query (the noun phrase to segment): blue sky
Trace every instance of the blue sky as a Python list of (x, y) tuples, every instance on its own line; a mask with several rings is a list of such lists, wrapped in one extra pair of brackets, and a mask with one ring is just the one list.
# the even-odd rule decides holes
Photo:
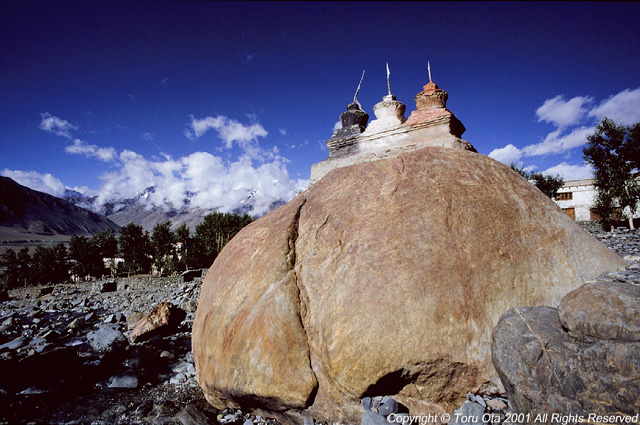
[(196, 194), (192, 203), (203, 208), (232, 209), (253, 190), (265, 210), (272, 200), (290, 197), (308, 180), (311, 165), (328, 157), (325, 143), (353, 95), (363, 70), (367, 71), (358, 98), (373, 120), (373, 107), (386, 93), (386, 61), (391, 69), (391, 92), (407, 106), (406, 117), (415, 109), (414, 96), (428, 81), (426, 61), (430, 62), (434, 82), (449, 93), (448, 107), (468, 128), (463, 137), (482, 154), (537, 171), (560, 173), (566, 180), (590, 177), (581, 157), (585, 138), (604, 115), (628, 124), (640, 121), (640, 2), (612, 2), (340, 2), (26, 1), (8, 1), (0, 3), (0, 173), (28, 186), (58, 195), (67, 187), (98, 196), (99, 202), (124, 198), (155, 184), (157, 190), (151, 204), (180, 206), (186, 193)]

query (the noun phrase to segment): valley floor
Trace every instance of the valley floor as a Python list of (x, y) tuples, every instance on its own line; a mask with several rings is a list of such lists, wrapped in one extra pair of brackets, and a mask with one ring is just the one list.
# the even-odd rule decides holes
[[(0, 424), (134, 424), (143, 423), (164, 424), (231, 423), (243, 424), (276, 422), (234, 411), (216, 411), (207, 404), (195, 380), (195, 371), (191, 347), (191, 327), (194, 319), (202, 277), (186, 282), (181, 278), (134, 277), (111, 282), (101, 282), (35, 287), (9, 291), (9, 299), (0, 302)], [(601, 275), (599, 281), (623, 281), (640, 285), (640, 231), (621, 229), (603, 233), (595, 223), (582, 226), (627, 260), (627, 270)], [(159, 303), (167, 300), (186, 311), (186, 317), (177, 327), (141, 342), (131, 343), (125, 338), (141, 317)]]

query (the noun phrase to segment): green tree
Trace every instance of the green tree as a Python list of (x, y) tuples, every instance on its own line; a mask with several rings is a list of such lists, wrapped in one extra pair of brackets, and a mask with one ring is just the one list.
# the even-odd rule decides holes
[(176, 263), (177, 261), (175, 247), (176, 237), (171, 230), (172, 221), (170, 220), (163, 223), (157, 223), (153, 229), (151, 239), (154, 255), (154, 264), (157, 270), (160, 275), (169, 274), (176, 270)]
[(213, 262), (222, 249), (242, 228), (251, 223), (253, 219), (247, 214), (241, 216), (237, 214), (215, 212), (206, 215), (201, 223), (196, 226), (194, 239), (192, 245), (192, 251), (196, 251), (191, 258), (195, 263), (196, 267), (210, 267)]
[(104, 263), (106, 258), (106, 260), (111, 273), (112, 277), (116, 274), (116, 258), (118, 254), (118, 242), (114, 229), (109, 229), (93, 235), (90, 241), (97, 249), (102, 261), (103, 268), (100, 274), (104, 271)]
[(614, 223), (616, 211), (620, 211), (629, 221), (629, 227), (633, 229), (633, 214), (640, 201), (640, 183), (639, 179), (640, 157), (640, 123), (630, 126), (620, 125), (605, 117), (598, 125), (594, 134), (587, 136), (588, 143), (583, 150), (583, 156), (586, 162), (593, 166), (594, 184), (597, 192), (594, 211), (599, 215), (601, 224), (606, 228)]
[(558, 175), (548, 175), (538, 172), (528, 172), (525, 170), (516, 166), (512, 163), (510, 167), (521, 175), (521, 176), (530, 181), (540, 190), (551, 199), (554, 199), (559, 189), (563, 187), (565, 181)]
[(71, 269), (72, 273), (80, 278), (85, 278), (88, 276), (99, 276), (102, 272), (104, 265), (100, 254), (96, 246), (86, 237), (84, 236), (72, 235), (69, 246), (69, 258), (71, 262)]
[(190, 263), (189, 254), (190, 256), (190, 247), (192, 240), (188, 226), (184, 222), (175, 229), (175, 236), (176, 242), (181, 244), (180, 254), (177, 266), (179, 270), (183, 271), (187, 270)]
[(120, 229), (120, 236), (118, 242), (120, 252), (124, 260), (124, 268), (127, 273), (132, 274), (149, 273), (151, 265), (151, 254), (152, 250), (148, 231), (144, 232), (142, 226), (130, 223)]
[(110, 229), (103, 231), (96, 234), (91, 237), (91, 242), (96, 246), (98, 250), (100, 255), (104, 258), (113, 258), (117, 256), (118, 250), (118, 242), (113, 229)]
[(34, 285), (50, 283), (57, 283), (66, 281), (69, 276), (68, 253), (66, 247), (62, 244), (57, 244), (55, 247), (49, 247), (37, 246), (35, 249), (31, 258), (31, 268), (30, 273), (27, 278), (30, 284)]
[(4, 268), (3, 279), (3, 289), (8, 289), (15, 288), (24, 283), (24, 278), (21, 273), (20, 267), (17, 254), (11, 249), (7, 249), (0, 257), (0, 268)]
[(29, 247), (25, 247), (20, 249), (17, 255), (18, 268), (21, 278), (22, 283), (25, 287), (29, 282), (30, 283), (28, 279), (32, 272), (32, 257), (29, 252)]

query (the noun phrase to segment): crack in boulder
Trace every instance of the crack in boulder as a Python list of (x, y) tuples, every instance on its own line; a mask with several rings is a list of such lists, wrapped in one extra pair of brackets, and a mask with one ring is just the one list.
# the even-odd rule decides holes
[(318, 391), (319, 383), (317, 376), (312, 366), (311, 357), (311, 345), (309, 340), (309, 336), (305, 327), (304, 319), (307, 313), (307, 303), (304, 297), (301, 278), (296, 271), (296, 258), (297, 260), (296, 244), (299, 233), (300, 218), (302, 210), (308, 200), (305, 198), (299, 206), (288, 230), (288, 242), (289, 250), (287, 254), (287, 263), (289, 271), (294, 274), (293, 281), (296, 287), (299, 302), (298, 315), (301, 328), (306, 338), (309, 355), (309, 368), (316, 382), (316, 386), (310, 394), (306, 403), (306, 407), (312, 406)]

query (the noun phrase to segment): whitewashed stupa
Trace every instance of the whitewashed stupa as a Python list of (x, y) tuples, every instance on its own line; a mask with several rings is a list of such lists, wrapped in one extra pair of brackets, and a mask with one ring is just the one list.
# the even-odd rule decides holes
[(373, 109), (376, 119), (367, 124), (369, 117), (357, 100), (357, 90), (355, 99), (340, 116), (342, 127), (335, 131), (327, 143), (329, 151), (329, 158), (311, 167), (310, 184), (314, 184), (331, 170), (359, 163), (397, 156), (401, 153), (429, 146), (441, 146), (476, 151), (472, 144), (460, 138), (466, 129), (462, 123), (446, 107), (448, 93), (432, 82), (430, 76), (430, 81), (414, 98), (417, 109), (411, 113), (408, 119), (403, 116), (407, 107), (392, 94), (388, 84), (389, 92)]

